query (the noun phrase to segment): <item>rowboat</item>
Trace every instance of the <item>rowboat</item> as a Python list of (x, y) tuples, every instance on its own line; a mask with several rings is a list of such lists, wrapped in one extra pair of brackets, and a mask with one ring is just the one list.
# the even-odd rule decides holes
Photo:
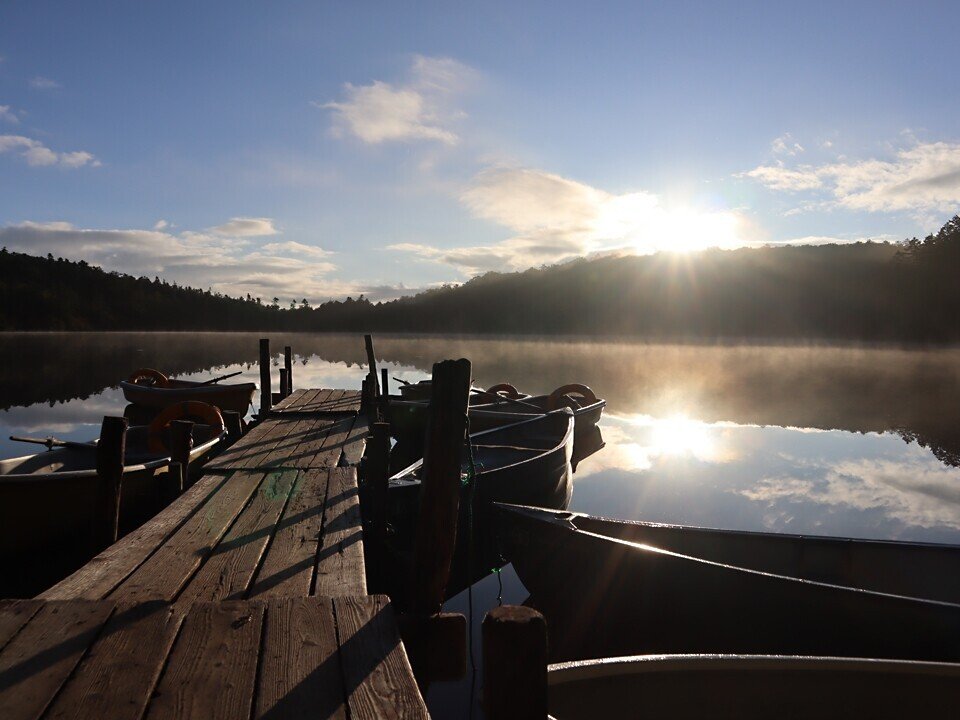
[(127, 381), (120, 382), (120, 386), (127, 402), (143, 407), (161, 410), (174, 404), (187, 401), (201, 401), (217, 407), (223, 411), (231, 411), (245, 415), (251, 403), (256, 387), (256, 383), (218, 384), (211, 382), (200, 382), (172, 379), (155, 370), (144, 368), (133, 373)]
[[(493, 564), (501, 564), (495, 543), (491, 542), (493, 526), (489, 517), (492, 503), (497, 501), (535, 503), (548, 507), (563, 508), (568, 506), (572, 490), (571, 463), (573, 444), (573, 415), (567, 408), (499, 428), (470, 434), (475, 474), (474, 479), (461, 485), (457, 541), (448, 592), (451, 596), (486, 574)], [(388, 490), (390, 523), (393, 528), (392, 550), (399, 558), (398, 565), (409, 559), (419, 513), (419, 500), (423, 461), (419, 460), (390, 477)], [(468, 480), (471, 468), (470, 449), (465, 442), (462, 463), (463, 478)]]
[(731, 532), (644, 523), (630, 523), (537, 508), (499, 506), (501, 547), (531, 594), (531, 603), (546, 613), (559, 657), (590, 657), (644, 653), (777, 653), (942, 660), (960, 660), (959, 548), (950, 546)]
[[(88, 443), (70, 443), (65, 447), (0, 461), (0, 565), (5, 569), (0, 581), (4, 596), (20, 596), (41, 590), (77, 567), (90, 557), (90, 540), (99, 480), (95, 469), (96, 441)], [(121, 488), (119, 531), (121, 535), (133, 530), (158, 512), (169, 500), (163, 489), (171, 461), (170, 455), (148, 451), (148, 427), (138, 426), (127, 430), (126, 453)], [(217, 451), (225, 433), (220, 426), (212, 435), (209, 426), (195, 425), (194, 431), (195, 444), (190, 453), (191, 467), (199, 467)]]
[(719, 655), (649, 655), (605, 658), (549, 665), (547, 677), (550, 717), (560, 720), (576, 720), (629, 715), (638, 717), (763, 719), (770, 718), (869, 718), (953, 717), (960, 702), (960, 664), (834, 657)]

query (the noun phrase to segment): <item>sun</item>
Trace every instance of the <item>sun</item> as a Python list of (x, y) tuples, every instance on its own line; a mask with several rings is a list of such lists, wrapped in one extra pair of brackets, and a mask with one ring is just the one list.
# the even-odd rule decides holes
[(650, 440), (651, 450), (658, 455), (670, 455), (675, 456), (688, 455), (703, 459), (709, 459), (715, 452), (715, 442), (709, 426), (704, 423), (693, 420), (680, 415), (668, 418), (660, 419), (652, 423)]
[(715, 247), (725, 249), (740, 247), (746, 244), (742, 237), (743, 221), (737, 213), (727, 210), (705, 210), (682, 204), (666, 206), (662, 204), (657, 196), (645, 193), (632, 193), (608, 198), (601, 207), (594, 225), (596, 236), (613, 245), (618, 245), (639, 254), (648, 254), (661, 251), (687, 253)]

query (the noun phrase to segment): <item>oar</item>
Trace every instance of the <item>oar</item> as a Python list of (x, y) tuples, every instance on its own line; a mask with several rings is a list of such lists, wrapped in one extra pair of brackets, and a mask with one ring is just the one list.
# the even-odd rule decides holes
[(415, 384), (410, 382), (394, 376), (394, 380), (402, 384), (403, 385), (410, 385)]
[(216, 377), (206, 381), (199, 384), (202, 386), (204, 386), (217, 383), (222, 380), (228, 379), (242, 374), (243, 371), (237, 371), (232, 373)]
[(56, 447), (63, 447), (79, 449), (93, 450), (97, 448), (95, 444), (61, 440), (53, 437), (48, 437), (44, 439), (13, 436), (11, 435), (9, 440), (42, 445), (46, 446), (49, 451)]

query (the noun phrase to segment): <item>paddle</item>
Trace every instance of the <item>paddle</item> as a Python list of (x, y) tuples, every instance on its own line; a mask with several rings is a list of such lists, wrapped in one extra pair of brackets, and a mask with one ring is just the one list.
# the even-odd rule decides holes
[(237, 371), (232, 373), (216, 377), (206, 381), (199, 384), (202, 386), (204, 386), (217, 383), (222, 380), (228, 379), (242, 374), (243, 371)]
[(35, 438), (21, 437), (10, 435), (9, 439), (14, 441), (21, 442), (44, 445), (49, 451), (56, 447), (64, 447), (76, 449), (95, 450), (97, 445), (91, 443), (87, 443), (61, 440), (53, 437), (48, 437), (44, 439)]

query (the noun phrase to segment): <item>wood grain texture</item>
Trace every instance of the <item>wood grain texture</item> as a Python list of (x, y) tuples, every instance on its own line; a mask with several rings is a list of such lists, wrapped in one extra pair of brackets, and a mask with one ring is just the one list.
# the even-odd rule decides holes
[(268, 442), (267, 437), (271, 432), (275, 432), (277, 427), (274, 423), (265, 421), (259, 423), (250, 429), (244, 436), (216, 458), (205, 466), (205, 472), (214, 471), (233, 470), (240, 466), (246, 457), (262, 450), (264, 442)]
[(319, 453), (328, 442), (331, 432), (336, 432), (338, 422), (334, 419), (312, 417), (300, 420), (297, 424), (300, 431), (292, 443), (286, 443), (274, 449), (267, 461), (269, 465), (292, 467), (303, 469), (319, 466), (311, 462), (314, 456)]
[(249, 594), (250, 598), (279, 597), (304, 597), (309, 595), (313, 576), (318, 547), (321, 537), (323, 510), (327, 492), (328, 473), (324, 471), (300, 471), (283, 516), (278, 524), (259, 571)]
[(150, 720), (195, 718), (232, 720), (249, 717), (253, 696), (263, 621), (263, 604), (227, 601), (222, 603), (197, 603), (185, 618), (182, 629), (174, 645), (146, 716)]
[(64, 580), (41, 594), (38, 598), (54, 600), (103, 598), (138, 567), (160, 546), (200, 509), (204, 506), (227, 480), (222, 476), (206, 476), (201, 479), (158, 515), (105, 550)]
[(338, 628), (341, 662), (351, 718), (428, 718), (427, 709), (417, 687), (404, 649), (399, 637), (392, 608), (386, 595), (360, 597), (340, 597), (332, 599)]
[(273, 409), (276, 414), (311, 414), (334, 413), (357, 413), (360, 408), (361, 392), (346, 390), (318, 390), (314, 396), (307, 394), (314, 391), (307, 391), (295, 398), (292, 396)]
[(301, 443), (292, 456), (283, 462), (287, 465), (303, 469), (336, 467), (339, 459), (343, 444), (349, 436), (355, 416), (339, 416), (334, 420), (324, 425), (321, 432), (314, 434), (312, 438)]
[(0, 600), (0, 649), (1, 651), (44, 604), (38, 600)]
[(365, 450), (367, 438), (369, 434), (369, 421), (367, 417), (362, 415), (358, 415), (355, 420), (349, 436), (345, 439), (341, 448), (342, 456), (340, 463), (342, 465), (357, 466), (360, 462)]
[(196, 601), (239, 600), (245, 597), (266, 548), (273, 536), (275, 527), (286, 504), (297, 476), (296, 470), (267, 472), (252, 500), (246, 506), (228, 532), (216, 546), (207, 560), (179, 595), (176, 604), (185, 611)]
[(114, 603), (99, 601), (47, 602), (6, 646), (0, 654), (0, 706), (4, 720), (35, 720), (39, 718), (76, 666), (113, 610)]
[(276, 413), (281, 412), (289, 406), (304, 402), (304, 397), (309, 395), (311, 397), (316, 394), (317, 390), (313, 389), (299, 389), (293, 391), (291, 394), (272, 407), (272, 412)]
[(195, 514), (158, 548), (156, 552), (110, 594), (114, 600), (129, 602), (141, 602), (151, 600), (172, 600), (225, 534), (260, 484), (265, 474), (258, 472), (238, 471), (210, 498), (201, 511)]
[(320, 549), (317, 556), (316, 574), (313, 591), (317, 595), (335, 596), (346, 595), (366, 595), (366, 575), (362, 537), (362, 522), (356, 473), (356, 468), (334, 468), (329, 471), (328, 487), (324, 510), (323, 535)]
[(284, 720), (298, 718), (346, 718), (346, 704), (332, 604), (329, 598), (283, 598), (269, 601), (266, 619), (254, 716), (260, 720)]
[(84, 718), (109, 718), (113, 720), (138, 720), (146, 708), (181, 623), (183, 615), (164, 603), (155, 602), (129, 607), (119, 606), (104, 627), (99, 637), (44, 716), (44, 720), (80, 720)]

